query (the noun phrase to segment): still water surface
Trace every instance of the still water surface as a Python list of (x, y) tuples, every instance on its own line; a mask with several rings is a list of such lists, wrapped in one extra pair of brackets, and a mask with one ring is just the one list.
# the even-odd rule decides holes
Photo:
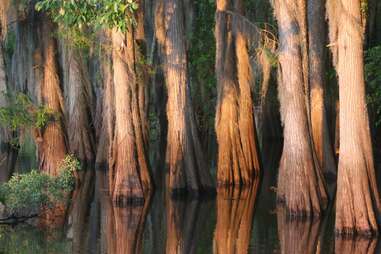
[[(216, 197), (205, 200), (172, 200), (166, 196), (164, 192), (158, 191), (142, 206), (129, 207), (125, 208), (113, 207), (108, 196), (103, 192), (96, 192), (91, 203), (78, 211), (88, 211), (86, 216), (72, 217), (69, 221), (69, 225), (61, 229), (45, 231), (26, 224), (20, 224), (16, 226), (0, 226), (0, 253), (12, 254), (67, 253), (108, 253), (112, 254), (133, 253), (147, 253), (151, 254), (170, 253), (230, 254), (251, 253), (318, 254), (343, 253), (347, 254), (368, 253), (381, 253), (381, 248), (376, 240), (361, 239), (334, 241), (333, 230), (334, 219), (331, 211), (321, 220), (298, 222), (288, 222), (281, 210), (277, 210), (275, 204), (275, 193), (272, 188), (275, 186), (277, 162), (279, 158), (279, 149), (269, 152), (273, 157), (263, 161), (264, 171), (261, 184), (249, 189), (218, 192)], [(75, 199), (73, 202), (82, 202)]]

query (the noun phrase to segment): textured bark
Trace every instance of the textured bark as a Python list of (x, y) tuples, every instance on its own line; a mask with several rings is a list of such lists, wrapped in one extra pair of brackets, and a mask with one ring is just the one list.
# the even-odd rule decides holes
[[(233, 17), (225, 12), (233, 10), (233, 3), (223, 0), (217, 1), (216, 24), (216, 62), (217, 84), (218, 93), (215, 124), (218, 146), (218, 158), (217, 181), (219, 186), (230, 185), (238, 186), (251, 184), (255, 176), (259, 175), (260, 166), (256, 132), (251, 91), (251, 87), (254, 81), (248, 51), (248, 42), (245, 33), (237, 27), (234, 27)], [(242, 13), (242, 1), (236, 0), (234, 6), (239, 13)]]
[(325, 66), (326, 62), (326, 52), (325, 48), (326, 40), (325, 33), (326, 35), (325, 22), (325, 10), (324, 1), (320, 0), (308, 0), (307, 4), (308, 8), (308, 50), (309, 72), (308, 74), (310, 90), (311, 117), (312, 133), (313, 141), (320, 168), (325, 175), (336, 176), (336, 165), (329, 133), (325, 105), (325, 81), (326, 70)]
[(334, 1), (329, 0), (327, 4), (330, 31), (329, 31), (334, 64), (338, 73), (340, 105), (340, 150), (338, 172), (336, 207), (336, 231), (339, 235), (356, 234), (370, 235), (378, 233), (378, 224), (380, 220), (381, 204), (376, 181), (369, 124), (365, 95), (364, 67), (363, 54), (363, 35), (361, 5), (360, 0)]
[(167, 113), (168, 125), (167, 148), (166, 159), (169, 171), (168, 176), (168, 183), (171, 193), (175, 195), (186, 192), (197, 194), (205, 190), (212, 188), (212, 182), (211, 177), (205, 163), (196, 127), (190, 94), (188, 75), (184, 17), (184, 8), (182, 0), (166, 0), (164, 7), (164, 18), (166, 31), (164, 44), (165, 74), (165, 78), (168, 91)]
[(65, 157), (68, 150), (66, 145), (64, 125), (63, 124), (63, 118), (64, 102), (59, 77), (57, 59), (56, 55), (57, 51), (57, 45), (55, 39), (53, 38), (54, 30), (53, 25), (48, 18), (44, 17), (43, 19), (41, 36), (43, 61), (43, 81), (39, 87), (41, 96), (40, 103), (50, 109), (57, 115), (57, 119), (50, 121), (41, 131), (40, 137), (37, 137), (38, 151), (38, 156), (39, 168), (46, 173), (50, 175), (58, 175), (60, 164)]
[(113, 198), (114, 202), (124, 204), (141, 200), (147, 195), (152, 186), (148, 162), (146, 154), (146, 116), (142, 107), (142, 103), (145, 94), (141, 92), (144, 88), (144, 83), (139, 75), (138, 57), (140, 54), (137, 44), (137, 39), (140, 35), (134, 34), (136, 30), (131, 25), (127, 32), (123, 33), (114, 29), (112, 33), (113, 54), (112, 52), (113, 66), (115, 108), (115, 135), (112, 146), (114, 164), (109, 166), (115, 167), (111, 171), (114, 175), (113, 184)]
[(214, 237), (213, 244), (214, 254), (232, 254), (247, 253), (249, 247), (254, 211), (254, 206), (256, 198), (258, 185), (258, 180), (250, 187), (242, 189), (237, 188), (231, 189), (219, 189), (217, 193), (217, 222)]
[(279, 49), (279, 65), (278, 69), (279, 95), (281, 116), (284, 127), (284, 139), (283, 150), (279, 170), (277, 195), (278, 201), (284, 203), (290, 216), (300, 217), (319, 216), (326, 205), (327, 196), (322, 175), (315, 156), (309, 128), (307, 102), (304, 94), (306, 87), (305, 80), (303, 76), (304, 70), (301, 45), (302, 41), (299, 31), (300, 25), (296, 15), (299, 11), (291, 1), (285, 0), (274, 1), (275, 13), (278, 22), (280, 46)]
[[(277, 213), (278, 233), (280, 243), (281, 251), (280, 253), (285, 254), (291, 253), (296, 254), (313, 254), (318, 253), (318, 244), (320, 224), (320, 220), (292, 221), (288, 221), (287, 215), (285, 211), (280, 209)], [(335, 252), (338, 253), (347, 253), (345, 252)]]

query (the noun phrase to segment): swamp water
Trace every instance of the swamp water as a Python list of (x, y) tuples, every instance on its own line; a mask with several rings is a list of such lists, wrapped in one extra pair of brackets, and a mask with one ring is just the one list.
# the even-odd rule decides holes
[(85, 216), (73, 214), (65, 228), (53, 230), (41, 230), (25, 223), (11, 226), (0, 226), (0, 253), (8, 254), (73, 253), (101, 253), (120, 254), (140, 253), (159, 254), (164, 253), (237, 254), (244, 253), (325, 254), (337, 253), (352, 254), (365, 254), (381, 253), (381, 247), (377, 239), (335, 240), (333, 233), (334, 221), (333, 211), (327, 213), (321, 220), (297, 222), (288, 222), (282, 211), (276, 209), (274, 188), (276, 181), (276, 170), (280, 153), (279, 148), (269, 152), (273, 158), (264, 159), (264, 173), (260, 184), (248, 189), (218, 192), (216, 197), (203, 200), (188, 199), (184, 200), (173, 200), (167, 197), (163, 191), (157, 191), (143, 206), (121, 207), (113, 207), (108, 196), (102, 191), (96, 192), (90, 205), (75, 199), (80, 205), (78, 211), (87, 211)]

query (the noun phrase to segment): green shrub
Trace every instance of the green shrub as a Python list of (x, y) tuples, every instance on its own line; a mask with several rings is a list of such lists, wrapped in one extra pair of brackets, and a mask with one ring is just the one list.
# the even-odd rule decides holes
[(63, 161), (60, 170), (60, 174), (55, 177), (50, 176), (42, 172), (35, 170), (33, 170), (28, 173), (14, 175), (8, 182), (0, 186), (0, 199), (13, 213), (23, 209), (28, 209), (35, 210), (45, 206), (52, 206), (59, 202), (64, 202), (68, 195), (74, 189), (75, 181), (74, 172), (80, 169), (80, 163), (74, 156), (68, 155)]

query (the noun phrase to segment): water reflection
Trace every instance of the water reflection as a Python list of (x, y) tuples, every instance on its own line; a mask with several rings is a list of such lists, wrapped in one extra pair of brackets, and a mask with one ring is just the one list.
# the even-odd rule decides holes
[(319, 220), (290, 221), (287, 217), (285, 209), (279, 209), (277, 212), (278, 232), (278, 235), (280, 243), (281, 253), (287, 254), (291, 253), (296, 254), (314, 254), (318, 252), (318, 240), (321, 221)]
[(249, 246), (252, 226), (255, 200), (256, 199), (258, 183), (255, 183), (252, 188), (238, 189), (219, 189), (217, 193), (217, 222), (214, 236), (213, 249), (215, 254), (236, 254), (247, 253)]
[(377, 239), (372, 239), (356, 238), (354, 239), (336, 239), (335, 244), (335, 253), (338, 254), (371, 254), (380, 253), (380, 247), (378, 243)]
[(106, 235), (101, 236), (104, 242), (101, 250), (105, 251), (105, 253), (116, 254), (129, 254), (142, 253), (142, 240), (145, 223), (150, 201), (149, 199), (144, 202), (144, 205), (138, 206), (117, 207), (113, 205), (109, 197), (106, 195), (102, 201), (104, 202), (105, 216), (102, 221), (102, 226), (103, 230), (101, 232)]
[(196, 250), (199, 245), (199, 238), (203, 238), (206, 232), (203, 228), (208, 218), (207, 216), (210, 205), (210, 203), (206, 201), (194, 200), (174, 200), (168, 197), (166, 199), (166, 231), (167, 235), (166, 242), (165, 253), (178, 254), (183, 254), (200, 253), (200, 251), (205, 251), (205, 249), (198, 251)]

